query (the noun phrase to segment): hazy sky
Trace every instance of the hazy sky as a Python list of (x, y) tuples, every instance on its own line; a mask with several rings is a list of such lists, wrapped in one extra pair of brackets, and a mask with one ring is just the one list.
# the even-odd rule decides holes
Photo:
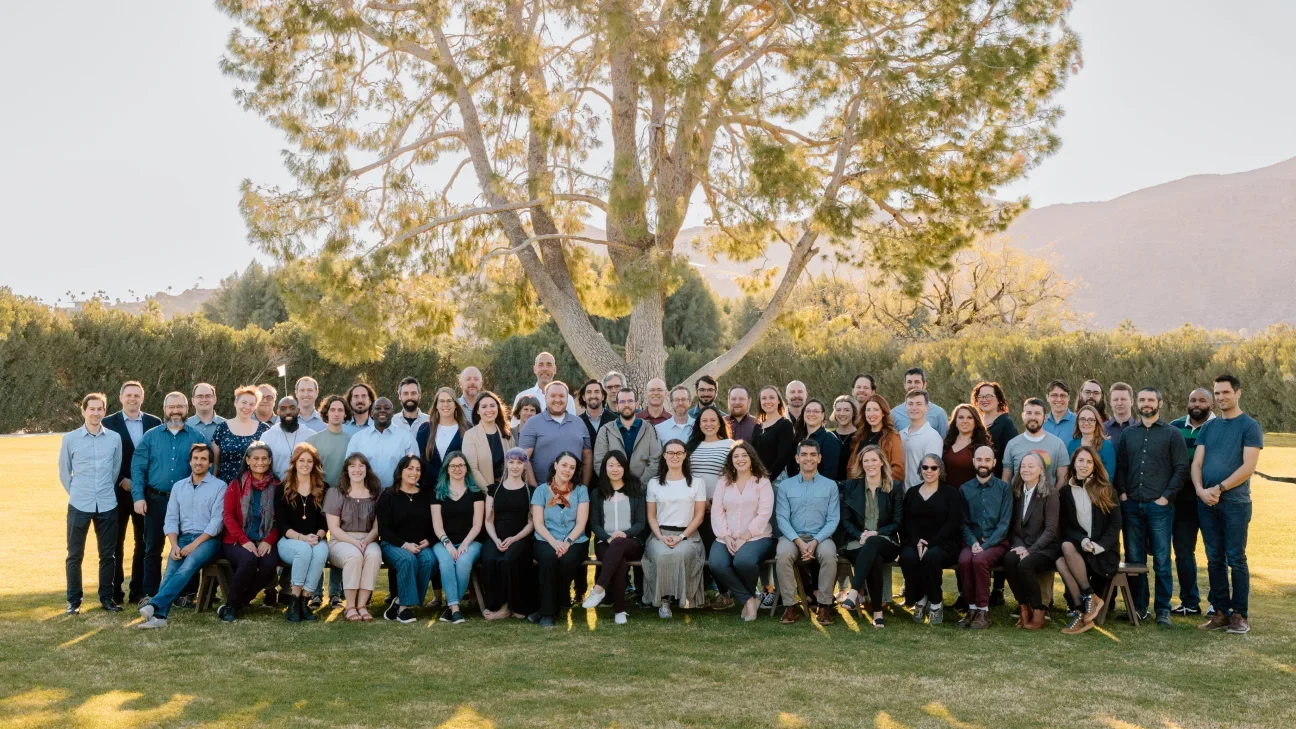
[[(59, 3), (0, 3), (0, 26), (9, 30), (0, 46), (0, 96), (8, 109), (0, 118), (0, 209), (6, 265), (0, 273), (0, 285), (52, 302), (68, 293), (103, 291), (126, 300), (171, 287), (177, 292), (199, 281), (209, 287), (253, 258), (236, 205), (239, 181), (287, 182), (279, 162), (280, 136), (257, 117), (240, 109), (231, 97), (232, 83), (219, 73), (218, 61), (231, 25), (209, 2), (141, 0), (128, 4), (76, 0)], [(1217, 0), (1078, 0), (1071, 21), (1083, 40), (1085, 66), (1061, 95), (1063, 148), (1024, 181), (1000, 193), (1001, 197), (1030, 195), (1036, 205), (1106, 199), (1192, 174), (1245, 171), (1296, 156), (1296, 95), (1290, 94), (1296, 51), (1289, 34), (1296, 25), (1296, 3), (1286, 0), (1222, 3)]]

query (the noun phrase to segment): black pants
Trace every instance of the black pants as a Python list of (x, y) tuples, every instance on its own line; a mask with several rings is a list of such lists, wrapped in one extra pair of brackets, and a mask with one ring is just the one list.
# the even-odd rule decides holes
[[(873, 536), (866, 539), (860, 549), (855, 550), (854, 563), (854, 570), (851, 580), (853, 590), (860, 591), (862, 585), (866, 588), (869, 596), (869, 610), (875, 612), (881, 610), (887, 596), (881, 595), (884, 572), (900, 553), (899, 547), (887, 537)], [(850, 552), (840, 552), (845, 555)]]
[[(704, 554), (709, 556), (711, 547), (716, 540), (711, 520), (709, 507), (705, 512), (704, 519), (698, 529), (698, 533), (703, 543)], [(715, 585), (718, 594), (728, 594), (728, 588), (716, 580), (710, 569), (708, 564), (704, 564), (703, 573), (703, 587), (704, 591)]]
[(920, 560), (916, 546), (905, 546), (900, 550), (899, 561), (905, 580), (906, 603), (916, 603), (926, 598), (929, 603), (941, 603), (943, 599), (942, 576), (943, 569), (954, 566), (958, 555), (940, 546), (929, 546)]
[(536, 570), (533, 564), (533, 547), (537, 541), (529, 535), (509, 545), (502, 553), (491, 539), (484, 541), (479, 563), (485, 575), (484, 597), (485, 609), (497, 611), (507, 604), (513, 613), (526, 615), (535, 610), (537, 586), (536, 581)]
[(223, 556), (233, 565), (233, 578), (230, 595), (226, 601), (233, 609), (239, 610), (247, 606), (253, 597), (273, 579), (279, 560), (277, 550), (273, 548), (264, 556), (259, 557), (237, 544), (222, 544)]
[(127, 526), (131, 526), (134, 536), (131, 575), (129, 586), (129, 602), (134, 603), (139, 601), (144, 595), (145, 527), (143, 516), (135, 513), (131, 493), (118, 487), (116, 491), (118, 504), (117, 509), (117, 527), (115, 551), (116, 558), (112, 585), (114, 601), (121, 602), (128, 597), (122, 587), (125, 583), (124, 564), (124, 550)]
[(1017, 553), (1010, 550), (1005, 554), (1002, 565), (1008, 583), (1018, 604), (1024, 604), (1033, 609), (1046, 609), (1039, 583), (1039, 573), (1055, 570), (1055, 559), (1050, 555), (1042, 553), (1031, 554), (1024, 558), (1019, 557)]
[(1195, 503), (1177, 503), (1172, 530), (1172, 543), (1174, 562), (1179, 584), (1179, 598), (1181, 605), (1190, 608), (1200, 608), (1200, 593), (1198, 585), (1198, 571), (1195, 553), (1200, 528), (1198, 512)]
[(82, 580), (82, 563), (84, 558), (85, 542), (92, 522), (95, 530), (98, 554), (98, 596), (101, 602), (112, 600), (117, 536), (117, 513), (115, 508), (104, 512), (85, 512), (68, 505), (66, 528), (67, 555), (65, 565), (67, 602), (79, 606), (83, 599)]
[(602, 565), (596, 583), (603, 588), (608, 595), (615, 612), (627, 612), (626, 588), (629, 569), (627, 562), (640, 560), (643, 555), (643, 545), (635, 539), (628, 537), (621, 537), (608, 542), (601, 542), (595, 545), (596, 554)]
[(162, 492), (150, 488), (145, 491), (146, 510), (144, 524), (143, 593), (148, 596), (156, 595), (160, 585), (162, 570), (162, 557), (167, 543), (164, 531), (164, 524), (167, 506), (169, 501), (170, 492)]
[(543, 617), (555, 617), (560, 609), (560, 604), (565, 604), (571, 585), (585, 570), (583, 564), (588, 554), (588, 542), (580, 542), (572, 545), (561, 558), (547, 542), (536, 539), (534, 547), (534, 556), (537, 563), (537, 575), (539, 590), (539, 614)]

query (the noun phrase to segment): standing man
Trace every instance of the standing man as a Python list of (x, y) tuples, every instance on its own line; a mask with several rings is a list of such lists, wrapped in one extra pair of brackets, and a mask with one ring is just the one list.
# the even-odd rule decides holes
[(1136, 421), (1133, 412), (1133, 390), (1131, 386), (1122, 382), (1117, 382), (1112, 385), (1109, 392), (1109, 397), (1112, 413), (1112, 417), (1103, 424), (1104, 429), (1112, 443), (1119, 451), (1119, 442), (1122, 432)]
[(372, 387), (362, 382), (353, 385), (348, 391), (346, 397), (351, 414), (350, 420), (345, 424), (343, 429), (350, 435), (362, 429), (372, 427), (372, 422), (370, 416), (370, 410), (376, 398), (376, 394)]
[[(1155, 388), (1145, 387), (1136, 394), (1140, 422), (1125, 428), (1117, 447), (1117, 468), (1113, 482), (1120, 497), (1125, 541), (1125, 560), (1132, 563), (1145, 563), (1150, 551), (1156, 580), (1154, 608), (1157, 624), (1162, 627), (1173, 627), (1170, 617), (1170, 602), (1173, 586), (1170, 552), (1174, 518), (1174, 506), (1178, 493), (1189, 477), (1189, 461), (1184, 440), (1178, 429), (1159, 418), (1161, 395)], [(1141, 619), (1146, 616), (1149, 597), (1147, 575), (1133, 575), (1130, 580), (1134, 608)]]
[(298, 444), (305, 443), (314, 432), (301, 426), (297, 401), (292, 397), (284, 397), (279, 401), (277, 413), (279, 422), (264, 433), (260, 439), (270, 447), (273, 473), (282, 482), (288, 471), (293, 451)]
[(669, 419), (660, 423), (655, 426), (660, 442), (665, 443), (672, 439), (678, 439), (687, 444), (692, 433), (694, 420), (689, 414), (692, 397), (690, 390), (684, 385), (677, 385), (670, 393), (670, 398), (673, 416)]
[(330, 395), (325, 400), (321, 408), (325, 429), (307, 436), (306, 442), (315, 447), (319, 455), (326, 485), (330, 487), (337, 487), (341, 478), (341, 473), (352, 434), (345, 431), (344, 425), (350, 417), (350, 406), (340, 395)]
[(1044, 422), (1044, 430), (1060, 439), (1065, 443), (1070, 442), (1076, 429), (1075, 412), (1069, 409), (1070, 395), (1069, 385), (1060, 380), (1053, 380), (1048, 385), (1046, 393), (1050, 411)]
[(125, 582), (124, 565), (124, 547), (128, 522), (133, 531), (133, 548), (131, 577), (129, 585), (129, 601), (136, 604), (143, 599), (143, 569), (145, 550), (143, 515), (135, 513), (130, 476), (134, 451), (146, 432), (162, 423), (160, 419), (140, 410), (146, 393), (139, 381), (127, 381), (119, 390), (120, 410), (104, 419), (101, 424), (121, 437), (122, 453), (117, 483), (117, 535), (115, 570), (113, 582), (113, 601), (119, 605), (128, 597), (122, 588)]
[[(536, 356), (533, 366), (533, 372), (537, 379), (536, 385), (515, 395), (510, 413), (516, 412), (519, 400), (525, 396), (531, 396), (544, 405), (547, 401), (546, 391), (549, 384), (554, 381), (557, 375), (556, 361), (553, 355), (547, 352), (542, 352)], [(574, 416), (578, 413), (575, 400), (569, 393), (566, 407), (566, 411)], [(518, 421), (514, 416), (513, 422), (515, 428)]]
[(1026, 431), (1009, 441), (1005, 449), (1003, 468), (1003, 481), (1011, 483), (1022, 458), (1029, 453), (1033, 452), (1038, 454), (1043, 462), (1050, 481), (1054, 485), (1066, 483), (1069, 465), (1068, 447), (1059, 438), (1042, 430), (1047, 406), (1038, 398), (1029, 398), (1023, 405), (1022, 418)]
[(655, 427), (659, 424), (671, 418), (672, 414), (666, 405), (668, 394), (667, 382), (661, 378), (654, 378), (649, 380), (646, 386), (645, 407), (637, 413), (637, 416)]
[(1086, 404), (1094, 406), (1098, 411), (1101, 417), (1105, 420), (1109, 417), (1101, 383), (1094, 379), (1089, 379), (1083, 383), (1079, 392), (1075, 408), (1077, 411)]
[(579, 391), (577, 399), (584, 411), (578, 416), (589, 432), (590, 442), (593, 443), (601, 426), (616, 419), (616, 415), (610, 408), (606, 407), (606, 392), (602, 384), (597, 380), (591, 379), (586, 381)]
[(818, 443), (812, 440), (804, 440), (799, 444), (796, 459), (800, 467), (798, 476), (785, 479), (775, 493), (775, 514), (780, 536), (777, 543), (775, 556), (778, 588), (785, 610), (780, 622), (789, 625), (802, 617), (797, 603), (795, 570), (806, 564), (817, 562), (819, 567), (816, 595), (816, 617), (821, 626), (834, 623), (831, 607), (837, 570), (837, 550), (833, 537), (840, 520), (839, 496), (836, 482), (818, 473), (820, 450)]
[(808, 397), (807, 389), (804, 383), (798, 380), (793, 380), (786, 385), (785, 390), (785, 398), (787, 402), (787, 418), (795, 424), (800, 422), (803, 410)]
[[(1190, 483), (1180, 490), (1175, 505), (1175, 516), (1171, 543), (1179, 587), (1180, 604), (1171, 610), (1172, 615), (1187, 616), (1201, 615), (1200, 596), (1195, 553), (1200, 524), (1198, 516), (1196, 491)], [(1202, 426), (1214, 418), (1212, 393), (1204, 388), (1196, 388), (1188, 396), (1188, 414), (1172, 422), (1170, 426), (1178, 428), (1184, 439), (1190, 459), (1195, 452), (1196, 440)]]
[(461, 394), (458, 400), (466, 421), (472, 425), (472, 409), (475, 405), (476, 400), (483, 387), (483, 377), (481, 372), (477, 367), (469, 366), (460, 373), (458, 382)]
[(1226, 628), (1228, 633), (1240, 635), (1248, 633), (1249, 572), (1246, 555), (1248, 528), (1252, 513), (1249, 480), (1255, 470), (1263, 443), (1263, 433), (1259, 424), (1240, 408), (1241, 385), (1237, 377), (1226, 374), (1215, 377), (1213, 394), (1221, 415), (1202, 426), (1196, 441), (1191, 476), (1199, 500), (1198, 509), (1203, 541), (1208, 562), (1209, 600), (1214, 610), (1208, 621), (1198, 627), (1208, 630)]
[(162, 529), (170, 546), (167, 571), (153, 599), (139, 609), (144, 621), (136, 628), (147, 629), (166, 627), (169, 610), (176, 599), (198, 575), (201, 569), (217, 557), (220, 546), (219, 536), (223, 528), (224, 496), (228, 485), (211, 475), (212, 448), (205, 443), (193, 443), (188, 460), (189, 474), (168, 488), (168, 500), (164, 512)]
[(632, 388), (623, 387), (618, 394), (617, 406), (619, 417), (601, 426), (596, 437), (593, 455), (593, 463), (597, 476), (606, 453), (617, 449), (627, 455), (630, 472), (642, 483), (646, 483), (655, 474), (662, 451), (662, 444), (654, 427), (635, 415), (636, 395)]
[(610, 409), (618, 403), (617, 395), (622, 388), (626, 386), (626, 379), (624, 375), (614, 370), (606, 373), (602, 380), (602, 385), (605, 392), (605, 403)]
[(746, 387), (739, 385), (734, 385), (729, 389), (727, 405), (730, 409), (729, 414), (724, 417), (730, 438), (750, 443), (757, 423), (755, 418), (750, 413), (750, 394)]
[[(694, 389), (697, 397), (697, 404), (689, 412), (690, 418), (696, 418), (704, 407), (713, 406), (720, 410), (715, 398), (718, 396), (718, 384), (715, 378), (708, 375), (703, 375), (696, 380)], [(724, 415), (723, 409), (720, 415)]]
[(278, 398), (276, 388), (266, 382), (257, 386), (259, 398), (254, 417), (259, 421), (271, 426), (279, 421), (275, 412)]
[(592, 458), (592, 445), (586, 425), (565, 407), (570, 398), (566, 384), (560, 381), (550, 382), (545, 395), (546, 410), (531, 417), (523, 427), (518, 446), (525, 450), (532, 466), (536, 483), (548, 483), (551, 464), (562, 452), (569, 452), (580, 455), (582, 469), (579, 482), (588, 485), (592, 480), (593, 467)]
[(928, 393), (921, 388), (909, 392), (903, 406), (907, 410), (906, 427), (900, 431), (905, 456), (904, 487), (906, 491), (922, 482), (919, 466), (924, 456), (931, 454), (941, 458), (944, 448), (943, 438), (935, 429), (927, 416), (929, 404)]
[(99, 566), (98, 597), (104, 610), (115, 613), (122, 609), (113, 597), (118, 518), (117, 484), (122, 462), (123, 439), (115, 432), (102, 426), (107, 408), (106, 394), (91, 393), (82, 398), (80, 406), (83, 417), (83, 426), (63, 436), (60, 447), (58, 463), (60, 481), (69, 498), (66, 522), (67, 556), (65, 560), (67, 615), (79, 615), (82, 601), (82, 565), (87, 534), (93, 522), (97, 542)]
[(353, 434), (347, 448), (347, 457), (353, 453), (361, 453), (366, 456), (383, 489), (393, 485), (396, 464), (405, 455), (418, 456), (418, 448), (413, 435), (408, 431), (393, 426), (394, 406), (390, 399), (380, 396), (371, 407), (372, 427), (362, 429)]
[[(904, 379), (904, 386), (906, 393), (906, 401), (892, 409), (891, 415), (897, 429), (903, 431), (908, 428), (910, 419), (907, 406), (908, 396), (918, 390), (929, 392), (924, 369), (917, 367), (913, 367), (906, 371)], [(928, 396), (928, 407), (926, 411), (926, 418), (940, 437), (944, 438), (948, 430), (948, 415), (941, 407), (931, 402)]]
[(996, 465), (993, 447), (986, 445), (976, 447), (973, 458), (976, 477), (959, 487), (964, 511), (962, 532), (964, 545), (958, 558), (959, 583), (963, 599), (968, 606), (968, 613), (958, 624), (962, 628), (983, 629), (990, 626), (989, 609), (992, 570), (1001, 564), (1008, 547), (1008, 532), (1013, 513), (1014, 497), (1010, 485), (993, 475)]
[(207, 444), (208, 440), (196, 429), (186, 424), (185, 420), (188, 410), (188, 399), (180, 392), (171, 392), (164, 398), (163, 411), (165, 420), (162, 425), (149, 430), (135, 447), (131, 464), (131, 495), (134, 513), (144, 518), (143, 600), (147, 601), (157, 593), (161, 578), (162, 553), (166, 541), (164, 526), (171, 489), (175, 483), (190, 476), (190, 450), (196, 444)]
[(298, 426), (312, 433), (322, 431), (325, 427), (324, 419), (317, 412), (317, 401), (319, 393), (319, 387), (317, 382), (312, 376), (302, 376), (295, 384), (294, 394), (298, 410)]
[(856, 401), (858, 410), (862, 413), (866, 402), (871, 396), (877, 392), (876, 379), (870, 374), (864, 374), (862, 373), (855, 376), (852, 387), (852, 395)]
[(219, 423), (226, 422), (224, 418), (215, 413), (216, 398), (216, 392), (213, 386), (207, 383), (199, 383), (193, 388), (192, 395), (195, 414), (187, 420), (186, 424), (198, 430), (210, 444)]
[(398, 429), (407, 431), (412, 434), (417, 433), (420, 427), (429, 420), (429, 416), (420, 409), (421, 396), (421, 386), (418, 380), (410, 375), (401, 380), (398, 386), (397, 399), (402, 408), (398, 416), (392, 418), (392, 426)]

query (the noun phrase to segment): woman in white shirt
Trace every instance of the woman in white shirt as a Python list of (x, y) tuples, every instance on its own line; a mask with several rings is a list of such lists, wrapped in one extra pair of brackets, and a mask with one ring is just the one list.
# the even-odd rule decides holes
[(436, 488), (437, 478), (441, 471), (444, 457), (448, 453), (462, 450), (464, 433), (469, 430), (469, 426), (451, 388), (443, 387), (437, 390), (434, 396), (434, 407), (429, 420), (420, 427), (416, 434), (416, 441), (424, 462), (423, 472), (424, 476), (423, 487), (432, 490)]
[(738, 442), (728, 455), (712, 501), (710, 520), (716, 538), (708, 553), (708, 565), (717, 582), (743, 605), (742, 616), (745, 621), (756, 620), (761, 601), (756, 595), (756, 583), (762, 562), (772, 556), (775, 546), (771, 523), (774, 507), (774, 492), (766, 472), (753, 446), (745, 442)]
[(702, 573), (706, 558), (698, 531), (705, 517), (706, 491), (704, 481), (692, 475), (686, 445), (678, 439), (672, 439), (664, 444), (657, 475), (649, 481), (646, 493), (648, 525), (651, 533), (644, 552), (645, 600), (658, 607), (659, 618), (671, 619), (671, 600), (676, 600), (681, 607), (699, 607), (705, 600), (702, 582)]

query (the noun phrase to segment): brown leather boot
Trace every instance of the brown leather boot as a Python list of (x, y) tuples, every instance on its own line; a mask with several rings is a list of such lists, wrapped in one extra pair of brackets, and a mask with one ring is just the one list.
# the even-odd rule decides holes
[(970, 624), (970, 628), (974, 630), (984, 630), (992, 625), (988, 610), (977, 610), (973, 611), (974, 615), (973, 619)]
[(1015, 625), (1016, 628), (1024, 628), (1030, 619), (1030, 609), (1028, 605), (1020, 604), (1018, 610), (1018, 619)]
[(1030, 619), (1024, 627), (1028, 630), (1040, 630), (1045, 628), (1047, 612), (1043, 609), (1032, 609), (1030, 612)]

